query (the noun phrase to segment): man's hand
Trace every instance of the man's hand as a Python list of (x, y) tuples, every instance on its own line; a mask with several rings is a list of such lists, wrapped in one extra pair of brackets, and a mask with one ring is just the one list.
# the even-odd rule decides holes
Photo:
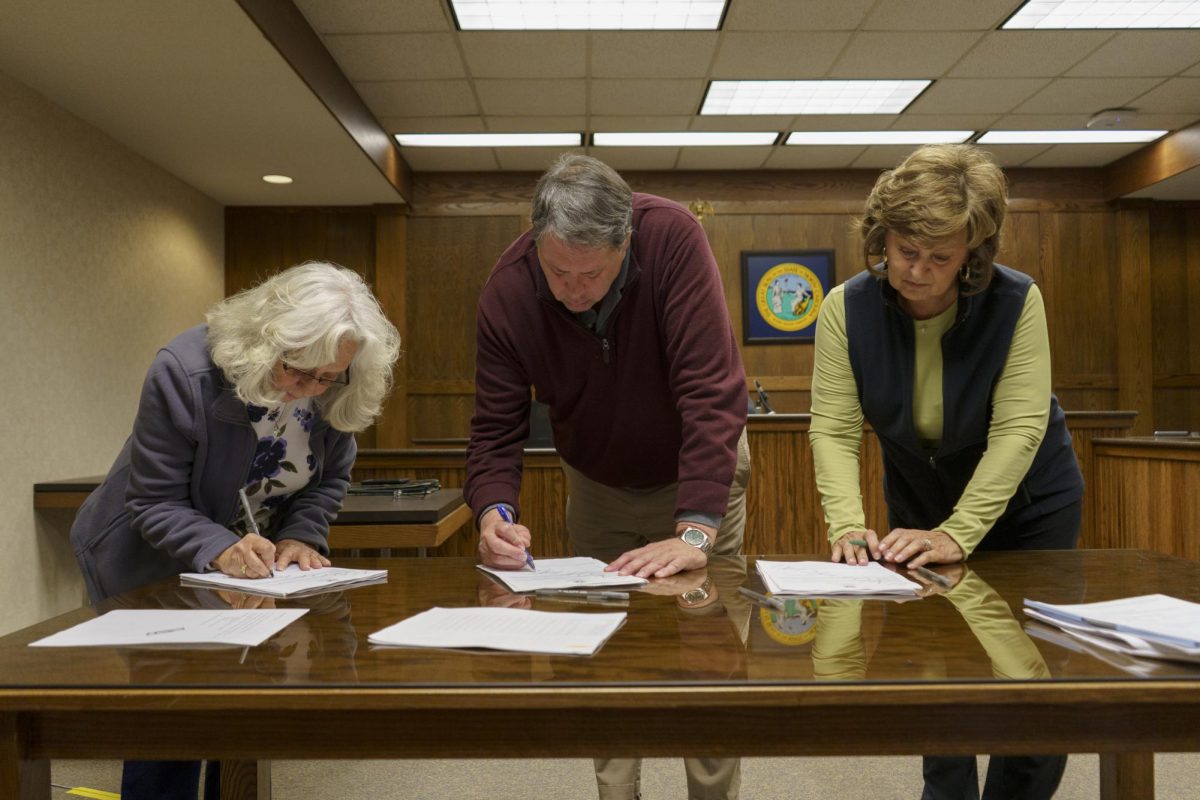
[(298, 565), (301, 570), (317, 569), (331, 565), (331, 561), (309, 545), (294, 539), (283, 539), (277, 545), (275, 557), (275, 568), (281, 570), (286, 569), (289, 564), (294, 563)]
[(703, 530), (711, 542), (715, 543), (716, 531), (707, 526), (694, 523), (679, 523), (675, 536), (626, 552), (605, 568), (606, 572), (617, 572), (622, 575), (634, 575), (645, 578), (654, 577), (666, 577), (682, 571), (698, 569), (707, 566), (708, 556), (700, 549), (684, 542), (678, 535), (683, 528), (692, 527)]
[(522, 569), (526, 563), (526, 554), (531, 542), (531, 532), (523, 525), (505, 522), (497, 510), (493, 508), (486, 512), (480, 520), (480, 531), (479, 552), (481, 562), (486, 566), (502, 569)]
[(276, 545), (268, 539), (257, 534), (247, 533), (239, 541), (222, 552), (212, 563), (223, 573), (238, 578), (262, 578), (271, 576), (276, 552)]

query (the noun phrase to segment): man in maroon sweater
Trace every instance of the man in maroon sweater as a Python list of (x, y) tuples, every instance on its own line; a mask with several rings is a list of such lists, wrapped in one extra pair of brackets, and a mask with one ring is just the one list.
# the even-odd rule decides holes
[[(476, 401), (467, 456), (466, 496), (480, 527), (480, 559), (489, 566), (515, 569), (524, 566), (531, 539), (528, 529), (519, 523), (522, 452), (529, 431), (530, 387), (548, 410), (555, 446), (562, 460), (568, 491), (566, 524), (575, 552), (611, 562), (608, 569), (651, 578), (706, 567), (708, 555), (741, 553), (749, 462), (745, 436), (747, 401), (744, 371), (728, 314), (718, 268), (701, 226), (686, 209), (667, 199), (633, 192), (616, 172), (596, 159), (568, 154), (540, 178), (533, 197), (531, 230), (516, 240), (499, 259), (481, 293), (477, 323)], [(738, 779), (737, 760), (688, 759), (691, 796), (736, 797)], [(638, 796), (636, 761), (597, 761), (601, 799)]]

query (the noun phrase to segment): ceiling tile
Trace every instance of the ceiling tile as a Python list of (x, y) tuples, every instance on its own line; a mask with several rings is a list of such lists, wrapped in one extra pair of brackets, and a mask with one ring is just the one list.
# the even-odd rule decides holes
[[(989, 128), (996, 130), (1056, 130), (1085, 128), (1091, 114), (1079, 114), (1009, 114), (995, 121)], [(1163, 114), (1137, 113), (1128, 127), (1134, 129), (1151, 129), (1174, 130), (1190, 125), (1200, 116), (1200, 112), (1193, 114)]]
[(732, 0), (723, 27), (727, 31), (746, 31), (750, 30), (783, 31), (856, 30), (876, 0), (840, 0), (833, 2), (821, 0)]
[(1200, 78), (1175, 78), (1164, 82), (1147, 93), (1136, 98), (1130, 103), (1142, 112), (1157, 113), (1184, 113), (1195, 114), (1200, 113)]
[(854, 161), (851, 166), (855, 168), (890, 169), (896, 166), (915, 150), (917, 146), (901, 145), (874, 145), (866, 148)]
[(1182, 73), (1182, 75), (1192, 77), (1200, 77), (1200, 63), (1198, 65)]
[(549, 133), (570, 132), (584, 132), (587, 127), (586, 116), (577, 116), (489, 116), (483, 118), (489, 132), (545, 132)]
[[(898, 36), (894, 33), (856, 33), (829, 73), (830, 78), (936, 78), (942, 75), (960, 59), (981, 36), (975, 32), (956, 33), (950, 32), (908, 32), (901, 34), (904, 47), (894, 47)], [(887, 57), (880, 59), (880, 54), (885, 52)]]
[[(862, 25), (862, 30), (993, 30), (1010, 15), (1017, 5), (1015, 0), (892, 0), (880, 0)], [(897, 42), (897, 47), (903, 47), (902, 42)]]
[(790, 131), (846, 131), (869, 130), (883, 130), (889, 127), (899, 118), (895, 114), (844, 115), (797, 115), (791, 118), (791, 123), (786, 129)]
[(938, 80), (930, 87), (907, 109), (906, 113), (932, 114), (979, 113), (1003, 114), (1009, 111), (1027, 99), (1048, 83), (1047, 79), (1033, 78), (1007, 79), (964, 79), (951, 78)]
[(453, 116), (477, 114), (479, 110), (468, 81), (462, 80), (443, 81), (388, 81), (356, 83), (355, 88), (377, 118), (420, 115), (425, 116)]
[(470, 74), (476, 78), (510, 78), (554, 76), (558, 78), (581, 78), (586, 76), (586, 33), (571, 31), (488, 31), (462, 33), (459, 38)]
[(796, 79), (824, 77), (851, 36), (847, 33), (795, 33), (763, 32), (759, 33), (728, 33), (723, 36), (712, 72), (713, 79)]
[(405, 161), (416, 171), (426, 172), (435, 171), (497, 171), (499, 168), (492, 148), (400, 148)]
[(1024, 166), (1033, 167), (1102, 167), (1145, 146), (1142, 142), (1134, 144), (1123, 144), (1053, 145), (1044, 152), (1026, 162)]
[(673, 168), (681, 148), (671, 147), (640, 148), (635, 147), (589, 147), (587, 153), (617, 170), (667, 170)]
[(994, 31), (985, 35), (967, 55), (947, 73), (952, 77), (973, 78), (1036, 77), (1057, 77), (1113, 36), (1109, 31)]
[(1050, 145), (1038, 144), (1040, 145), (979, 145), (993, 155), (1001, 166), (1007, 168), (1021, 166), (1040, 153), (1048, 149)]
[(687, 115), (661, 116), (590, 116), (590, 127), (592, 131), (619, 132), (664, 131), (681, 131), (688, 130), (688, 124), (694, 117)]
[(580, 154), (584, 153), (584, 148), (524, 147), (495, 148), (497, 158), (502, 170), (544, 172), (562, 155), (566, 153), (573, 153)]
[(1148, 76), (1172, 77), (1200, 60), (1200, 31), (1129, 31), (1120, 33), (1066, 73), (1071, 76), (1113, 77)]
[(893, 130), (968, 130), (979, 131), (988, 129), (997, 118), (996, 114), (920, 114), (906, 113), (899, 116), (889, 128)]
[(402, 3), (384, 2), (377, 0), (293, 0), (312, 28), (319, 33), (379, 33), (433, 31), (450, 31), (454, 29), (444, 0), (406, 0)]
[(855, 146), (838, 146), (798, 146), (776, 147), (763, 166), (768, 169), (830, 169), (847, 168), (866, 148)]
[(482, 132), (486, 131), (482, 118), (474, 115), (465, 116), (427, 117), (381, 117), (380, 122), (386, 130), (393, 134), (398, 133), (459, 133)]
[(699, 170), (734, 169), (759, 169), (771, 153), (773, 148), (768, 146), (755, 147), (683, 147), (677, 163), (677, 168)]
[(594, 115), (653, 115), (657, 114), (674, 115), (695, 114), (699, 109), (705, 85), (702, 80), (630, 80), (599, 79), (591, 81), (590, 111)]
[(499, 80), (483, 79), (474, 82), (484, 114), (501, 116), (537, 115), (542, 116), (577, 115), (586, 113), (586, 80), (527, 79)]
[(707, 75), (720, 36), (714, 32), (605, 31), (593, 33), (591, 43), (591, 76), (598, 78), (702, 78)]
[(690, 120), (690, 126), (679, 130), (706, 131), (782, 131), (787, 129), (794, 119), (792, 115), (777, 116), (773, 115), (719, 115), (701, 116), (697, 115)]
[(437, 33), (423, 34), (358, 34), (325, 36), (323, 41), (343, 71), (351, 81), (383, 80), (407, 80), (457, 78), (466, 75), (453, 35)]
[(1057, 78), (1035, 95), (1014, 109), (1015, 113), (1049, 114), (1078, 113), (1092, 114), (1103, 109), (1132, 105), (1133, 100), (1148, 91), (1161, 81), (1153, 78)]

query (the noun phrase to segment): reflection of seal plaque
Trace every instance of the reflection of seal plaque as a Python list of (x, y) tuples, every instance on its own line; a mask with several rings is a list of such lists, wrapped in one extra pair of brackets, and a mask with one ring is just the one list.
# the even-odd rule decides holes
[(802, 329), (814, 323), (824, 295), (823, 286), (815, 274), (805, 266), (791, 262), (780, 264), (768, 270), (759, 280), (755, 294), (757, 307), (762, 318), (773, 328), (783, 331), (794, 331)]
[(781, 597), (788, 609), (783, 615), (764, 607), (759, 609), (759, 617), (761, 626), (774, 641), (787, 646), (796, 646), (809, 643), (816, 635), (817, 609), (820, 600), (803, 599), (792, 597)]

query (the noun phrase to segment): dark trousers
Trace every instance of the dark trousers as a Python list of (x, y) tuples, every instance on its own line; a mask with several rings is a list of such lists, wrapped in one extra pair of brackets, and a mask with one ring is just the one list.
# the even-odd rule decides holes
[[(201, 761), (124, 761), (123, 768), (121, 794), (122, 800), (198, 800)], [(220, 761), (209, 761), (206, 766), (204, 800), (220, 800)]]
[[(974, 551), (1073, 549), (1077, 541), (1081, 519), (1081, 500), (1046, 515), (1039, 513), (1035, 505), (1023, 510), (987, 534)], [(1057, 790), (1067, 763), (1067, 755), (1002, 756), (992, 755), (989, 759), (982, 800), (1049, 800)], [(924, 789), (921, 800), (980, 800), (976, 756), (924, 756), (923, 761)]]

